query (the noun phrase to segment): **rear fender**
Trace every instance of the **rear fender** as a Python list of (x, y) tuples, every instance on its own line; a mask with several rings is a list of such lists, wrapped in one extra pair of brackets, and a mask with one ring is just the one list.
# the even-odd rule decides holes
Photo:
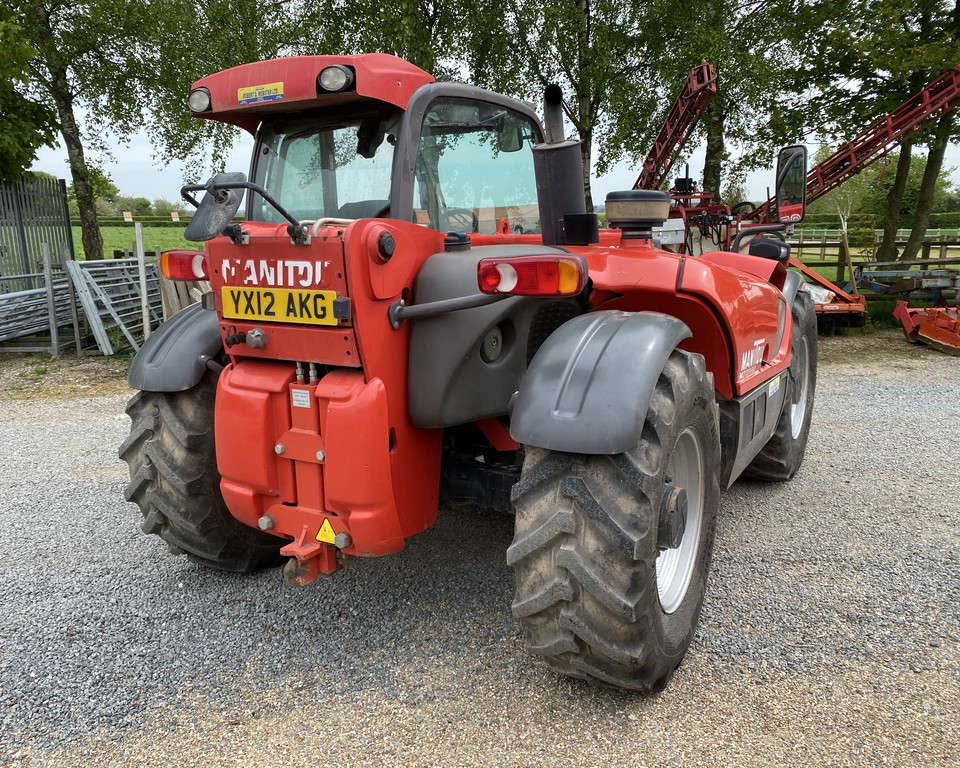
[(581, 315), (565, 323), (550, 336), (534, 356), (514, 402), (511, 417), (511, 436), (519, 443), (558, 451), (609, 455), (623, 452), (636, 446), (639, 442), (650, 399), (667, 359), (679, 343), (693, 334), (685, 323), (671, 316), (653, 312), (632, 313), (612, 310)]
[(128, 375), (128, 384), (132, 389), (156, 392), (175, 392), (187, 390), (198, 384), (205, 372), (207, 361), (214, 358), (223, 348), (218, 317), (215, 312), (204, 310), (201, 304), (196, 303), (178, 312), (159, 327), (146, 341), (137, 354)]

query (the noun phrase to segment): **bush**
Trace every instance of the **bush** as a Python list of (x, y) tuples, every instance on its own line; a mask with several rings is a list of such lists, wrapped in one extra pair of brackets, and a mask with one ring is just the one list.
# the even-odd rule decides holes
[(960, 228), (960, 212), (956, 212), (939, 213), (935, 213), (930, 216), (929, 228), (938, 229), (951, 229)]
[[(799, 229), (841, 229), (841, 218), (836, 213), (807, 213), (803, 222), (799, 225)], [(848, 232), (859, 228), (872, 229), (876, 228), (877, 224), (873, 215), (869, 214), (852, 214), (848, 219)]]

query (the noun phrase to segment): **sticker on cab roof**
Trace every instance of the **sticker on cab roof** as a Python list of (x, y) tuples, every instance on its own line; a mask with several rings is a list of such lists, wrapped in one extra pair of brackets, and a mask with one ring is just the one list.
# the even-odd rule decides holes
[(269, 84), (245, 87), (238, 90), (238, 104), (241, 106), (281, 100), (284, 98), (284, 86), (283, 82), (278, 82)]

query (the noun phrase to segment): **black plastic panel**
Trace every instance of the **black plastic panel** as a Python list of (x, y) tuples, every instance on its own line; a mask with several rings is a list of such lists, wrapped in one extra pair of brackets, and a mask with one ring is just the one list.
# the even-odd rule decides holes
[(160, 326), (143, 345), (135, 358), (128, 375), (128, 384), (132, 389), (156, 392), (171, 392), (184, 391), (196, 385), (204, 375), (207, 360), (214, 358), (223, 348), (217, 313), (202, 308), (201, 304), (197, 303), (183, 309)]
[(534, 357), (519, 392), (511, 417), (511, 436), (520, 443), (554, 450), (593, 454), (616, 454), (635, 447), (639, 441), (650, 398), (665, 363), (679, 342), (692, 335), (688, 327), (677, 318), (654, 312), (603, 311), (579, 316), (567, 322), (549, 337)]
[[(444, 427), (507, 413), (508, 405), (526, 371), (530, 343), (537, 344), (553, 329), (543, 329), (552, 319), (558, 324), (581, 311), (576, 299), (555, 300), (542, 298), (511, 297), (489, 305), (449, 312), (441, 315), (411, 320), (409, 386), (409, 410), (413, 422), (420, 427)], [(566, 252), (544, 246), (486, 246), (436, 254), (423, 265), (414, 288), (413, 305), (472, 295), (480, 295), (477, 283), (477, 264), (481, 258), (516, 256)], [(488, 362), (491, 349), (484, 350), (484, 340), (491, 334), (499, 338), (500, 350), (495, 360)], [(531, 342), (530, 326), (537, 327)]]

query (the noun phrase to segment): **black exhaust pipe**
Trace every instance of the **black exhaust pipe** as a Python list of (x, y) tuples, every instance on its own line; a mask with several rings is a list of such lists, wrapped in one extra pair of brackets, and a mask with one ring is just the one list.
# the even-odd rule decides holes
[[(557, 84), (549, 84), (544, 93), (544, 124), (545, 142), (533, 148), (542, 238), (545, 245), (586, 244), (569, 242), (564, 229), (564, 216), (584, 215), (586, 211), (583, 183), (583, 169), (579, 141), (563, 139), (562, 90)], [(579, 241), (582, 235), (573, 238)]]

